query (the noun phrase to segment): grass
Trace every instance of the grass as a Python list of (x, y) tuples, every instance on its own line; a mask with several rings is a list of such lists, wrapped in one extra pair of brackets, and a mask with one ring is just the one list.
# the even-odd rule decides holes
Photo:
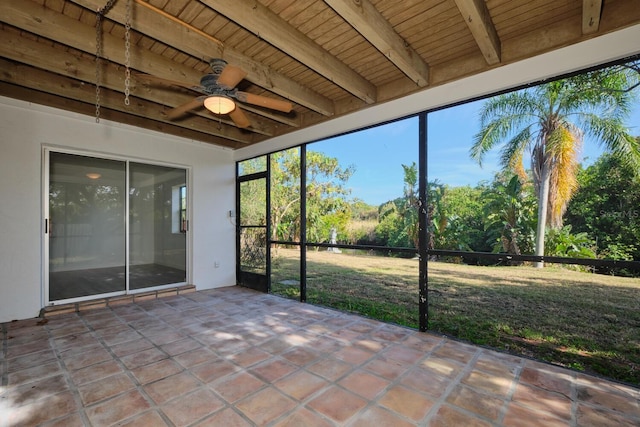
[[(635, 384), (640, 386), (640, 279), (590, 274), (551, 266), (541, 270), (530, 267), (484, 267), (438, 262), (429, 262), (429, 329), (474, 343)], [(385, 321), (418, 328), (418, 261), (411, 259), (336, 254), (325, 251), (309, 251), (307, 257), (307, 301), (361, 314)], [(299, 286), (281, 284), (283, 280), (299, 279), (298, 250), (278, 249), (273, 258), (272, 292), (299, 299)]]

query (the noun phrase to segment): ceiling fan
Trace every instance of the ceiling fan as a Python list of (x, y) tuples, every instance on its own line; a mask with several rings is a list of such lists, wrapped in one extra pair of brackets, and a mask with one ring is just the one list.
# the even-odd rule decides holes
[(201, 78), (199, 86), (165, 79), (149, 75), (140, 74), (138, 77), (149, 82), (186, 88), (202, 94), (203, 95), (174, 108), (167, 113), (167, 117), (171, 120), (177, 119), (190, 111), (203, 106), (213, 113), (220, 115), (228, 115), (238, 128), (247, 128), (251, 124), (247, 116), (238, 106), (238, 101), (288, 113), (292, 110), (292, 104), (289, 102), (241, 91), (236, 88), (237, 84), (246, 77), (247, 72), (240, 68), (232, 65), (221, 59), (212, 59), (209, 64), (213, 72), (205, 75)]

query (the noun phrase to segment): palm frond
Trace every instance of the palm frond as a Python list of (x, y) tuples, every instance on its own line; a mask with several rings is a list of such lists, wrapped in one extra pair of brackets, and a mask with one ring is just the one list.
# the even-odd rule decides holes
[(630, 166), (640, 177), (640, 141), (632, 136), (622, 120), (605, 117), (593, 113), (580, 115), (581, 127), (585, 133), (604, 145), (607, 150), (620, 158), (624, 164)]
[(474, 141), (470, 150), (470, 156), (481, 165), (485, 154), (511, 136), (516, 135), (505, 145), (523, 141), (523, 135), (538, 121), (540, 116), (540, 105), (526, 91), (502, 95), (488, 100), (483, 106), (480, 113), (480, 124), (481, 130), (474, 137)]
[(549, 136), (546, 153), (549, 157), (553, 165), (551, 169), (550, 187), (548, 203), (548, 223), (550, 227), (555, 228), (562, 227), (562, 219), (567, 207), (568, 203), (578, 188), (577, 173), (579, 167), (578, 156), (582, 143), (582, 139), (579, 129), (567, 122), (563, 122)]

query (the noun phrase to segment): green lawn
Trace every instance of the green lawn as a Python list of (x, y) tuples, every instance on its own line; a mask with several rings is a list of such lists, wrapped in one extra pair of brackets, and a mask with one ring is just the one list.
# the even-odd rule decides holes
[[(640, 279), (615, 277), (578, 272), (553, 266), (541, 270), (530, 267), (483, 267), (437, 262), (429, 262), (429, 329), (472, 342), (635, 384), (640, 384)], [(325, 251), (309, 251), (307, 257), (307, 301), (359, 313), (385, 321), (416, 327), (418, 323), (418, 261), (413, 259), (336, 254)], [(299, 299), (299, 287), (291, 282), (299, 279), (299, 254), (298, 250), (278, 249), (273, 252), (272, 293)]]

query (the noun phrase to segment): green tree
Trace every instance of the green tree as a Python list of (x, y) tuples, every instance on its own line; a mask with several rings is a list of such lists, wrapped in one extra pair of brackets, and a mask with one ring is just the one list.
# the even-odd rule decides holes
[(632, 168), (618, 157), (610, 154), (605, 153), (594, 164), (579, 172), (578, 177), (580, 188), (569, 204), (566, 216), (566, 223), (570, 224), (575, 232), (585, 232), (597, 242), (597, 255), (601, 258), (640, 260), (640, 200), (640, 180)]
[(487, 233), (488, 243), (493, 243), (493, 252), (504, 252), (518, 255), (522, 253), (531, 252), (535, 225), (535, 200), (529, 187), (522, 184), (518, 175), (506, 176), (499, 174), (494, 181), (493, 185), (484, 192), (486, 203), (483, 209), (485, 216), (485, 229)]
[(484, 230), (484, 222), (483, 207), (485, 203), (484, 192), (486, 184), (481, 184), (475, 187), (465, 186), (454, 187), (446, 186), (445, 190), (446, 196), (443, 201), (443, 209), (448, 220), (445, 232), (441, 239), (441, 245), (436, 248), (442, 249), (488, 252), (492, 249), (487, 245)]
[(638, 73), (627, 68), (617, 68), (592, 72), (491, 98), (483, 106), (480, 113), (480, 130), (475, 137), (470, 153), (480, 164), (486, 152), (501, 145), (501, 162), (504, 169), (515, 171), (522, 168), (522, 160), (526, 151), (531, 159), (531, 167), (538, 205), (535, 255), (544, 255), (544, 238), (547, 225), (557, 228), (562, 226), (562, 218), (568, 202), (577, 189), (578, 155), (584, 134), (590, 136), (611, 151), (622, 156), (637, 170), (640, 166), (640, 148), (637, 140), (630, 135), (624, 123), (633, 101), (633, 94), (630, 90), (638, 80)]
[(379, 209), (379, 214), (380, 222), (376, 228), (376, 239), (378, 244), (398, 247), (418, 247), (419, 232), (418, 209), (419, 202), (418, 191), (418, 168), (414, 161), (411, 165), (401, 165), (403, 169), (404, 191), (403, 196), (394, 200), (381, 205)]
[[(352, 166), (342, 167), (337, 159), (319, 152), (307, 151), (306, 156), (307, 167), (306, 178), (307, 240), (317, 242), (326, 242), (330, 236), (330, 230), (333, 226), (340, 232), (344, 232), (350, 213), (348, 197), (350, 190), (346, 185), (354, 170)], [(298, 148), (279, 152), (272, 155), (271, 172), (271, 218), (272, 240), (299, 240), (300, 234), (300, 156)]]

